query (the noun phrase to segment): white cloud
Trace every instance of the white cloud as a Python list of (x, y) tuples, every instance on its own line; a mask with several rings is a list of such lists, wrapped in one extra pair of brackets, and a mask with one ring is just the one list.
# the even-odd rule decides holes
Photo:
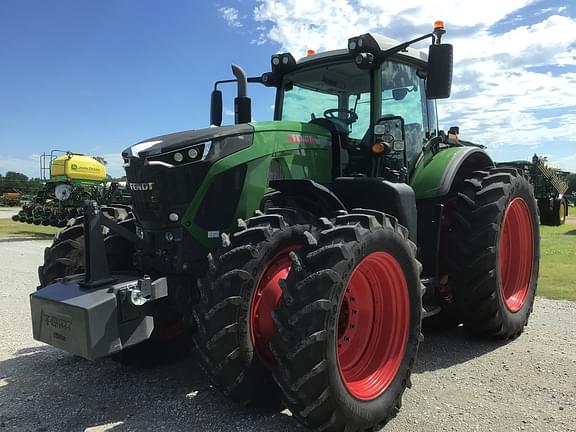
[(448, 26), (461, 27), (473, 27), (490, 25), (504, 18), (510, 13), (533, 2), (533, 0), (511, 0), (487, 7), (484, 2), (472, 2), (464, 0), (448, 0), (440, 3), (430, 2), (424, 3), (420, 0), (405, 0), (401, 2), (387, 2), (379, 0), (319, 0), (312, 2), (305, 0), (261, 0), (254, 12), (254, 20), (267, 26), (262, 36), (271, 41), (279, 43), (283, 49), (292, 52), (297, 56), (300, 52), (303, 56), (307, 48), (313, 48), (319, 51), (344, 47), (349, 37), (370, 31), (379, 31), (388, 35), (391, 28), (396, 33), (400, 28), (406, 39), (415, 34), (414, 30), (425, 27), (429, 30), (435, 20), (444, 19)]
[[(444, 128), (454, 125), (460, 125), (463, 138), (488, 145), (492, 149), (501, 149), (511, 144), (527, 147), (526, 157), (530, 156), (528, 150), (544, 144), (549, 148), (559, 145), (576, 144), (576, 73), (572, 72), (576, 63), (576, 18), (562, 15), (567, 13), (565, 8), (557, 8), (530, 17), (532, 24), (519, 26), (517, 22), (526, 22), (520, 11), (525, 6), (537, 3), (533, 0), (511, 0), (494, 3), (448, 0), (438, 3), (407, 0), (400, 2), (384, 2), (380, 0), (260, 0), (254, 11), (253, 19), (264, 28), (259, 35), (260, 41), (274, 42), (280, 45), (279, 51), (290, 51), (297, 57), (303, 56), (308, 47), (320, 51), (345, 47), (349, 37), (368, 32), (375, 32), (406, 40), (429, 31), (434, 19), (444, 19), (447, 31), (444, 41), (454, 44), (455, 56), (453, 98), (440, 102), (441, 123)], [(493, 32), (492, 27), (498, 23), (499, 32)]]
[(223, 18), (230, 26), (235, 28), (239, 28), (243, 26), (240, 20), (239, 16), (239, 12), (236, 8), (232, 7), (222, 7), (218, 9), (221, 14)]

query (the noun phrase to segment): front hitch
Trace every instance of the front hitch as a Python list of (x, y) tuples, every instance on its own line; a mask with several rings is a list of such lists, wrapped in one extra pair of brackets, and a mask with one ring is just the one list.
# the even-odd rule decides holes
[[(101, 284), (96, 288), (87, 286), (83, 282), (84, 275), (70, 276), (57, 281), (31, 294), (30, 298), (33, 332), (33, 337), (37, 340), (91, 360), (107, 356), (149, 339), (154, 327), (153, 313), (153, 301), (167, 296), (167, 279), (163, 277), (153, 281), (147, 277), (141, 278), (129, 273), (113, 273), (113, 283)], [(148, 291), (142, 292), (142, 286), (149, 287)]]
[(138, 249), (148, 252), (151, 248), (133, 233), (103, 215), (97, 203), (93, 201), (86, 204), (84, 215), (85, 251), (85, 273), (59, 279), (30, 295), (33, 331), (33, 338), (88, 359), (94, 359), (107, 356), (149, 339), (154, 328), (153, 316), (157, 301), (168, 296), (168, 285), (166, 276), (153, 280), (149, 277), (127, 272), (110, 273), (102, 232), (102, 225), (135, 244)]

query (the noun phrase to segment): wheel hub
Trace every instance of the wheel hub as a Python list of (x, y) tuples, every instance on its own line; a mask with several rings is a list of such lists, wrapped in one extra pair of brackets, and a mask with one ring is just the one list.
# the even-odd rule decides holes
[(527, 297), (532, 277), (534, 250), (534, 236), (531, 216), (527, 203), (520, 197), (512, 199), (505, 212), (502, 224), (499, 243), (499, 271), (500, 287), (506, 307), (513, 313), (519, 311), (523, 306)]
[(340, 374), (347, 389), (356, 398), (362, 400), (371, 400), (381, 395), (388, 387), (397, 374), (405, 352), (408, 335), (410, 316), (407, 283), (399, 263), (392, 255), (384, 252), (375, 252), (363, 259), (353, 272), (342, 296), (338, 319), (337, 346), (337, 356)]
[(287, 277), (292, 264), (289, 253), (301, 248), (298, 246), (290, 246), (283, 249), (278, 253), (264, 266), (264, 270), (252, 295), (249, 320), (250, 334), (252, 343), (257, 354), (266, 366), (271, 367), (275, 364), (273, 356), (269, 348), (269, 343), (271, 339), (277, 332), (276, 326), (272, 318), (272, 313), (276, 308), (280, 300), (282, 293), (279, 281)]

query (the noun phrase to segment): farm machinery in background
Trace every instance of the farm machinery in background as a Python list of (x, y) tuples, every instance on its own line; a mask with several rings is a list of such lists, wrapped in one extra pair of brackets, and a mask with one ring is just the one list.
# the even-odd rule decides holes
[(105, 165), (94, 158), (75, 153), (53, 150), (48, 154), (41, 154), (40, 165), (41, 178), (45, 183), (29, 203), (24, 204), (20, 212), (11, 218), (15, 221), (47, 226), (64, 227), (70, 219), (82, 216), (85, 201), (95, 201), (101, 205), (113, 205), (128, 206), (130, 202), (130, 195), (124, 184), (108, 181)]
[(10, 192), (6, 192), (2, 193), (1, 199), (0, 201), (1, 205), (13, 207), (14, 206), (19, 206), (21, 202), (22, 197), (22, 193), (18, 191), (14, 190)]
[(534, 188), (534, 193), (537, 200), (540, 218), (541, 225), (559, 226), (564, 224), (568, 215), (568, 210), (569, 204), (568, 197), (565, 195), (569, 188), (566, 178), (570, 173), (547, 165), (545, 159), (534, 154), (531, 161), (519, 161), (501, 162), (496, 165), (501, 166), (510, 166), (519, 169), (530, 181)]
[[(121, 220), (109, 217), (95, 201), (86, 207), (83, 217), (56, 235), (39, 270), (40, 288), (30, 296), (34, 338), (86, 358), (146, 359), (195, 344), (200, 364), (223, 393), (239, 403), (278, 408), (283, 404), (308, 428), (330, 432), (377, 430), (399, 411), (414, 368), (423, 318), (441, 317), (482, 337), (513, 339), (521, 334), (532, 310), (539, 268), (539, 230), (536, 200), (528, 180), (515, 168), (497, 167), (482, 147), (453, 142), (438, 127), (435, 100), (449, 97), (452, 73), (452, 45), (440, 43), (445, 27), (438, 21), (431, 33), (403, 43), (369, 33), (350, 38), (343, 49), (310, 55), (297, 61), (289, 52), (271, 56), (271, 71), (249, 79), (239, 66), (231, 65), (236, 79), (217, 82), (212, 93), (211, 127), (152, 138), (128, 147), (122, 154), (132, 198), (132, 212)], [(276, 90), (274, 121), (252, 122), (248, 83), (270, 86)], [(219, 84), (237, 82), (234, 125), (222, 126), (222, 95)], [(432, 39), (428, 53), (411, 48), (412, 43)]]

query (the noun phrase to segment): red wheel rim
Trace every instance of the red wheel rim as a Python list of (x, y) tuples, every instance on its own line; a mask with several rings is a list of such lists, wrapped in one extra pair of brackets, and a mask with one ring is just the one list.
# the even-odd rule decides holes
[(372, 400), (383, 394), (397, 374), (405, 353), (409, 330), (410, 312), (410, 304), (406, 279), (399, 263), (392, 255), (384, 252), (374, 252), (363, 259), (353, 271), (341, 300), (338, 322), (337, 343), (337, 358), (340, 375), (348, 391), (356, 398), (362, 400)]
[(279, 281), (286, 278), (290, 270), (292, 263), (289, 256), (289, 252), (299, 250), (301, 246), (294, 245), (284, 248), (279, 252), (264, 266), (264, 270), (252, 295), (250, 306), (249, 325), (251, 340), (257, 354), (264, 364), (271, 368), (275, 363), (273, 356), (269, 348), (269, 343), (271, 339), (277, 332), (276, 326), (272, 318), (272, 313), (276, 308), (279, 302), (282, 292)]
[(509, 204), (504, 215), (499, 242), (499, 277), (500, 287), (506, 307), (512, 312), (517, 312), (522, 308), (527, 297), (532, 277), (534, 249), (534, 238), (532, 220), (528, 205), (522, 198), (514, 198)]

